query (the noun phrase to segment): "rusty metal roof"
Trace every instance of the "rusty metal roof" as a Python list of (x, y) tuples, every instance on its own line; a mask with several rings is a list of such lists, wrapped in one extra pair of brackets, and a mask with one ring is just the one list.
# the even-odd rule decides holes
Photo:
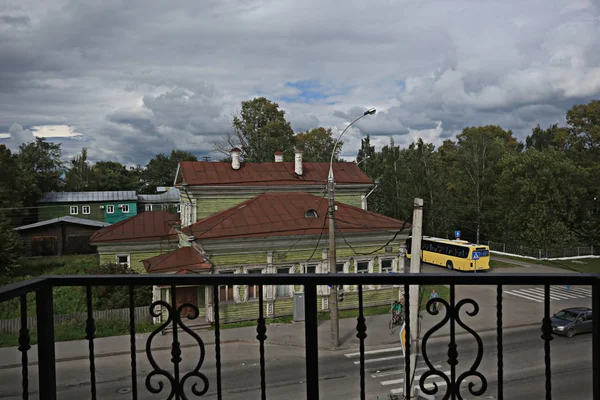
[(173, 251), (147, 259), (142, 261), (147, 272), (150, 273), (159, 273), (174, 272), (178, 273), (186, 270), (190, 272), (197, 270), (210, 270), (211, 264), (200, 254), (193, 247), (183, 247)]
[[(208, 239), (222, 239), (306, 235), (319, 235), (327, 230), (327, 222), (328, 200), (324, 198), (305, 193), (265, 193), (203, 220), (183, 229), (184, 234), (194, 236), (197, 240)], [(336, 216), (336, 225), (339, 231), (346, 233), (363, 233), (387, 231), (398, 231), (403, 228), (408, 229), (409, 225), (401, 221), (345, 204), (336, 202), (337, 207)], [(316, 210), (317, 218), (306, 218), (308, 210)]]
[(53, 192), (45, 193), (39, 203), (61, 203), (65, 202), (69, 203), (92, 202), (137, 201), (137, 196), (135, 191), (92, 191), (88, 192)]
[(156, 241), (160, 240), (177, 239), (177, 233), (172, 226), (178, 223), (179, 218), (177, 215), (164, 211), (148, 211), (111, 225), (96, 232), (90, 239), (90, 243), (108, 243), (131, 242)]
[[(178, 179), (180, 185), (184, 182), (190, 185), (251, 186), (292, 185), (306, 185), (325, 184), (327, 180), (329, 171), (329, 163), (323, 162), (303, 162), (303, 175), (299, 176), (295, 174), (294, 162), (241, 163), (240, 169), (234, 170), (229, 162), (179, 162), (179, 174), (182, 179)], [(334, 177), (336, 184), (373, 184), (372, 180), (353, 162), (337, 162), (333, 164)]]

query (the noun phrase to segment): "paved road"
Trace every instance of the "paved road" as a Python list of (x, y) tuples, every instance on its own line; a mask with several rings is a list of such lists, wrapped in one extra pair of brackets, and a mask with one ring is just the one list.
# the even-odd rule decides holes
[[(538, 327), (507, 329), (504, 334), (505, 398), (530, 400), (544, 397), (544, 383), (543, 344)], [(552, 343), (553, 387), (557, 398), (570, 398), (585, 399), (591, 397), (591, 334), (568, 338), (556, 337)], [(238, 399), (259, 398), (260, 384), (258, 347), (250, 344), (228, 344), (223, 346), (222, 385), (225, 399)], [(304, 349), (281, 346), (268, 346), (266, 350), (267, 363), (266, 374), (268, 399), (305, 399)], [(339, 352), (321, 351), (319, 363), (321, 398), (334, 399), (356, 398), (359, 387), (358, 349)], [(369, 399), (384, 398), (390, 393), (402, 393), (404, 378), (404, 359), (397, 345), (369, 349), (366, 354), (367, 391)], [(126, 355), (96, 359), (98, 398), (131, 399), (130, 359)], [(58, 363), (59, 399), (77, 399), (90, 398), (89, 363), (84, 360)], [(496, 336), (492, 331), (482, 335), (484, 345), (483, 360), (478, 370), (488, 379), (487, 399), (496, 398), (497, 382), (497, 361)], [(0, 370), (0, 399), (18, 399), (20, 369)], [(427, 346), (430, 362), (442, 372), (448, 373), (447, 354), (448, 338), (438, 337)], [(475, 359), (477, 348), (475, 340), (470, 335), (460, 335), (457, 340), (459, 356), (459, 372), (471, 365)], [(214, 350), (211, 345), (207, 350), (205, 363), (200, 371), (205, 371), (210, 384), (206, 399), (216, 399)], [(152, 395), (145, 389), (144, 378), (152, 369), (141, 353), (138, 357), (138, 388), (141, 399), (159, 399), (167, 396)], [(188, 347), (183, 354), (182, 371), (191, 371), (198, 356)], [(159, 365), (168, 365), (170, 357), (169, 351), (159, 351), (154, 354)], [(429, 388), (435, 380), (443, 392), (447, 388), (441, 379), (425, 381)], [(420, 359), (416, 376), (417, 380), (427, 367)], [(33, 383), (37, 379), (35, 368), (31, 368)]]

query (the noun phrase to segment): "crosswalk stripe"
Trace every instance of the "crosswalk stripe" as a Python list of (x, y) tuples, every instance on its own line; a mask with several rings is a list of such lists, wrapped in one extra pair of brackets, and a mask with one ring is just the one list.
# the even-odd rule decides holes
[(568, 288), (565, 290), (570, 291), (571, 291), (580, 293), (584, 295), (590, 296), (592, 295), (592, 291), (589, 289), (578, 287), (571, 287), (571, 289), (569, 290)]
[[(392, 394), (402, 394), (404, 389), (405, 388), (399, 388), (397, 389), (391, 389), (390, 392)], [(425, 388), (430, 389), (435, 387), (433, 383), (432, 381), (432, 383), (428, 383), (424, 385)], [(438, 387), (446, 386), (446, 382), (444, 381), (439, 381), (441, 382), (436, 382)]]
[[(578, 298), (573, 296), (560, 293), (560, 294), (555, 290), (551, 289), (550, 293), (550, 297), (554, 299), (555, 300), (560, 300)], [(544, 293), (544, 289), (538, 288), (532, 288), (527, 290), (531, 291), (529, 292), (533, 292), (538, 293), (543, 299)]]
[[(541, 294), (532, 289), (520, 289), (520, 291), (531, 295), (539, 298), (543, 300), (544, 296), (544, 294)], [(550, 300), (563, 300), (562, 298), (555, 296), (551, 293), (550, 292), (550, 297), (549, 295)]]
[[(393, 348), (388, 348), (376, 350), (365, 351), (364, 354), (366, 355), (375, 354), (379, 354), (383, 353), (392, 352), (402, 351), (402, 347), (391, 347)], [(360, 356), (360, 352), (356, 352), (352, 353), (347, 353), (343, 355), (348, 358), (359, 356)]]
[(562, 295), (569, 296), (573, 298), (586, 298), (590, 296), (581, 293), (569, 290), (565, 288), (553, 288), (552, 290), (561, 294)]
[[(397, 370), (392, 370), (379, 373), (371, 374), (372, 379), (373, 378), (378, 378), (391, 376), (396, 375), (404, 374), (406, 370), (402, 369), (395, 369)], [(421, 367), (416, 369), (416, 371), (427, 370), (430, 368), (428, 367)], [(435, 367), (437, 369), (442, 367), (441, 363), (440, 365), (434, 365), (434, 369)]]
[[(372, 363), (384, 361), (399, 359), (403, 358), (403, 356), (399, 355), (401, 356), (394, 356), (378, 358), (373, 359), (369, 359), (365, 360), (365, 363)], [(360, 361), (354, 361), (354, 364), (360, 364)]]
[(518, 293), (517, 292), (513, 290), (508, 290), (510, 291), (505, 291), (505, 293), (520, 297), (537, 302), (542, 303), (543, 301), (537, 298), (533, 297), (529, 295)]
[[(380, 384), (386, 386), (391, 385), (400, 384), (404, 382), (404, 378), (402, 378), (398, 379), (385, 381), (380, 382)], [(414, 381), (417, 382), (418, 382), (422, 375), (419, 375), (414, 377)], [(450, 374), (450, 371), (447, 371), (443, 373), (446, 374)]]

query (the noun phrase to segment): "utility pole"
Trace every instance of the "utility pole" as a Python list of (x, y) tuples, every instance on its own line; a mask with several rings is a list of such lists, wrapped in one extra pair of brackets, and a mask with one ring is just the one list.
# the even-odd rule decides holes
[[(411, 285), (409, 288), (410, 314), (410, 367), (411, 374), (415, 375), (417, 352), (419, 347), (417, 342), (419, 334), (419, 285)], [(421, 273), (421, 250), (422, 228), (423, 206), (423, 199), (415, 198), (414, 203), (412, 231), (411, 258), (410, 273)], [(410, 377), (405, 377), (406, 387), (404, 393), (408, 393), (410, 399), (414, 399), (414, 383)]]
[[(335, 205), (334, 182), (332, 178), (328, 182), (329, 214), (329, 265), (331, 274), (336, 274), (336, 254), (335, 231)], [(331, 322), (331, 345), (333, 349), (339, 347), (339, 329), (338, 306), (338, 286), (334, 284), (331, 288), (330, 305), (329, 303)]]

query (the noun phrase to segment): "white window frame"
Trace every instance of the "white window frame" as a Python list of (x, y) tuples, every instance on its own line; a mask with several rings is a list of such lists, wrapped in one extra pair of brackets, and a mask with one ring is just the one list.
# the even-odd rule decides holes
[(78, 206), (70, 206), (70, 215), (78, 215)]
[(84, 205), (86, 206), (82, 206), (82, 214), (87, 215), (91, 214), (91, 207), (88, 205)]
[[(219, 302), (235, 302), (236, 293), (235, 289), (235, 285), (219, 285), (218, 288), (219, 292), (218, 296), (219, 300)], [(227, 275), (233, 275), (235, 274), (235, 270), (225, 270), (217, 272), (220, 274)], [(222, 286), (223, 287), (225, 288), (225, 299), (223, 300), (220, 295)], [(228, 295), (230, 287), (232, 290), (232, 296), (230, 299)]]
[(152, 211), (152, 204), (145, 204), (145, 211)]
[[(125, 265), (128, 267), (126, 268), (131, 268), (130, 259), (131, 261), (130, 254), (117, 254), (115, 258), (115, 263), (118, 265)], [(122, 262), (119, 262), (119, 258), (122, 257), (126, 257), (127, 260), (126, 263)]]
[[(289, 298), (293, 296), (293, 285), (276, 285), (275, 288), (275, 298)], [(274, 269), (276, 269), (276, 274), (280, 274), (279, 270), (282, 270), (287, 269), (287, 273), (289, 274), (293, 273), (293, 266), (278, 266)], [(277, 293), (279, 287), (287, 287), (287, 290), (288, 294), (279, 296)]]
[(308, 270), (308, 268), (314, 268), (315, 270), (314, 274), (319, 273), (320, 273), (318, 264), (312, 264), (306, 263), (302, 265), (303, 274), (304, 273), (309, 273)]
[(120, 204), (119, 207), (120, 208), (122, 213), (126, 214), (130, 212), (130, 209), (129, 204)]
[(380, 267), (381, 274), (382, 273), (390, 273), (383, 270), (383, 261), (391, 261), (391, 267), (390, 271), (393, 272), (397, 271), (396, 270), (396, 259), (394, 258), (385, 258), (381, 259), (381, 257), (379, 261)]
[[(259, 298), (258, 293), (259, 295), (259, 285), (247, 285), (246, 288), (246, 298), (249, 300), (258, 300)], [(249, 268), (246, 273), (249, 274), (263, 274), (263, 269), (261, 268)], [(253, 287), (253, 295), (251, 298), (250, 293), (250, 287)], [(263, 296), (264, 294), (264, 284), (263, 286)]]
[(109, 214), (114, 214), (114, 205), (107, 205), (106, 208), (106, 213)]
[[(355, 273), (372, 273), (373, 269), (373, 260), (365, 259), (361, 260), (355, 260)], [(361, 263), (366, 263), (364, 262), (368, 263), (368, 268), (366, 272), (359, 272), (358, 268), (358, 264)]]
[(178, 203), (176, 205), (176, 212), (179, 213), (181, 212), (181, 205), (182, 204)]

